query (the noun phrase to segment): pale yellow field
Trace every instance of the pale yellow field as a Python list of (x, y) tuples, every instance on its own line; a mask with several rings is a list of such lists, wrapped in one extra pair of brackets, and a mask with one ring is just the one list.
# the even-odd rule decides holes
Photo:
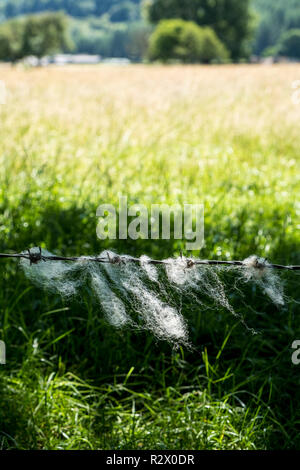
[[(23, 194), (32, 178), (37, 179), (41, 189), (46, 188), (49, 180), (56, 180), (55, 196), (64, 204), (76, 200), (79, 205), (81, 200), (115, 202), (119, 193), (127, 194), (132, 200), (149, 203), (158, 202), (205, 202), (207, 217), (213, 216), (217, 225), (220, 216), (230, 212), (233, 219), (238, 208), (252, 206), (257, 212), (260, 207), (295, 209), (299, 184), (297, 166), (300, 144), (300, 106), (292, 103), (292, 83), (300, 77), (300, 65), (246, 66), (179, 66), (79, 67), (32, 69), (1, 67), (0, 79), (5, 81), (8, 91), (7, 104), (1, 106), (0, 152), (1, 164), (0, 176), (5, 185), (7, 198)], [(297, 222), (293, 217), (286, 228), (294, 232)]]

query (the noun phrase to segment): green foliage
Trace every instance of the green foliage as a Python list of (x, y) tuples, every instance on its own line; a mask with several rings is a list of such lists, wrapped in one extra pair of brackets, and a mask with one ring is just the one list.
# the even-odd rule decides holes
[[(132, 43), (124, 45), (122, 41), (133, 37), (132, 31), (138, 28), (131, 23), (138, 24), (139, 33), (143, 36), (142, 47), (135, 43), (134, 60), (141, 60), (145, 49), (144, 42), (149, 34), (149, 26), (141, 20), (143, 5), (150, 4), (147, 10), (151, 20), (156, 23), (163, 19), (179, 18), (189, 21), (194, 21), (201, 26), (211, 26), (230, 52), (232, 60), (249, 57), (251, 51), (255, 54), (261, 55), (270, 52), (275, 53), (279, 45), (280, 38), (285, 31), (300, 28), (300, 1), (293, 0), (238, 0), (144, 0), (84, 0), (76, 2), (68, 0), (3, 0), (0, 4), (0, 22), (16, 16), (32, 14), (48, 11), (63, 11), (72, 17), (72, 35), (75, 45), (74, 51), (79, 52), (99, 54), (104, 56), (129, 57), (128, 51), (133, 49)], [(7, 41), (1, 36), (2, 50), (7, 50)], [(252, 41), (254, 25), (254, 19), (257, 27)]]
[(106, 22), (102, 19), (91, 19), (88, 21), (71, 20), (71, 35), (77, 52), (97, 54), (106, 57), (127, 57), (134, 61), (140, 61), (145, 57), (148, 46), (148, 39), (152, 28), (148, 25), (141, 21), (126, 23), (121, 23), (111, 24)]
[(111, 23), (112, 22), (130, 22), (139, 20), (139, 9), (130, 1), (125, 1), (117, 4), (110, 9), (108, 13), (110, 18)]
[(85, 53), (98, 54), (102, 56), (108, 56), (110, 53), (112, 40), (115, 33), (114, 29), (109, 28), (99, 20), (94, 19), (89, 21), (70, 19), (70, 33), (75, 46), (75, 51), (79, 53)]
[(281, 37), (278, 45), (277, 52), (281, 55), (295, 58), (300, 59), (300, 28), (298, 29), (292, 29), (288, 31), (285, 32)]
[(9, 61), (14, 62), (22, 58), (23, 54), (24, 28), (24, 22), (19, 20), (14, 19), (0, 26), (0, 60), (5, 61)]
[(22, 52), (23, 56), (28, 56), (33, 55), (39, 58), (59, 51), (68, 49), (70, 46), (66, 33), (67, 27), (66, 22), (66, 18), (63, 14), (57, 13), (47, 13), (39, 15), (28, 16), (24, 22), (24, 38)]
[(275, 46), (276, 49), (273, 49), (273, 53), (275, 53), (282, 35), (291, 29), (300, 28), (300, 2), (297, 0), (287, 0), (283, 2), (280, 0), (253, 0), (253, 6), (259, 14), (259, 23), (253, 48), (255, 54), (262, 54), (265, 49)]
[(242, 57), (246, 54), (246, 41), (249, 39), (251, 31), (251, 17), (249, 9), (250, 1), (246, 0), (213, 0), (153, 0), (149, 6), (149, 17), (152, 22), (156, 23), (163, 19), (178, 18), (189, 21), (193, 21), (200, 25), (208, 26), (212, 27), (219, 38), (225, 45), (230, 52), (232, 59), (236, 60)]
[(60, 13), (43, 13), (45, 14), (35, 15), (9, 21), (0, 26), (0, 60), (8, 60), (13, 62), (24, 57), (32, 55), (41, 58), (42, 56), (70, 48), (71, 44), (67, 34), (67, 24), (66, 17)]
[[(4, 0), (4, 4), (0, 5), (0, 20), (20, 15), (36, 14), (47, 11), (63, 11), (70, 16), (70, 32), (74, 45), (73, 52), (97, 54), (106, 57), (128, 57), (134, 61), (141, 61), (145, 54), (151, 27), (141, 20), (139, 0), (85, 0), (78, 2), (74, 2), (67, 0)], [(33, 51), (34, 55), (39, 56), (45, 47), (45, 42), (37, 31), (37, 24), (29, 24), (28, 28), (32, 34), (30, 39), (26, 44), (26, 49)], [(7, 58), (7, 40), (2, 40), (2, 57)], [(46, 42), (55, 46), (55, 38), (50, 33)], [(33, 15), (31, 23), (35, 23)], [(67, 46), (62, 48), (66, 50)]]
[(179, 61), (183, 63), (203, 63), (220, 62), (228, 59), (228, 52), (211, 28), (202, 28), (192, 22), (185, 21), (178, 19), (173, 20), (164, 20), (160, 22), (150, 38), (149, 57), (152, 60), (159, 60), (164, 62), (171, 61)]

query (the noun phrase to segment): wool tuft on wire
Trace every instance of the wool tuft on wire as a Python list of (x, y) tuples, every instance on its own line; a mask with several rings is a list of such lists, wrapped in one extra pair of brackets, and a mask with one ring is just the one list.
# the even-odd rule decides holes
[(180, 344), (189, 344), (187, 321), (181, 312), (185, 299), (189, 298), (199, 309), (221, 307), (235, 316), (248, 328), (243, 316), (234, 309), (229, 300), (230, 296), (223, 281), (224, 271), (234, 273), (236, 291), (238, 283), (253, 284), (274, 304), (279, 308), (285, 305), (285, 297), (280, 277), (274, 272), (278, 269), (299, 270), (300, 266), (289, 266), (273, 265), (263, 258), (251, 256), (243, 261), (215, 261), (184, 257), (154, 260), (144, 256), (137, 258), (126, 255), (121, 256), (111, 251), (104, 251), (97, 257), (86, 256), (67, 258), (56, 256), (44, 249), (34, 248), (17, 255), (0, 255), (0, 257), (18, 257), (26, 276), (35, 284), (53, 293), (58, 293), (67, 300), (79, 294), (80, 289), (90, 286), (99, 306), (109, 323), (116, 328), (130, 327), (135, 329), (151, 331), (156, 338), (166, 340), (176, 346)]

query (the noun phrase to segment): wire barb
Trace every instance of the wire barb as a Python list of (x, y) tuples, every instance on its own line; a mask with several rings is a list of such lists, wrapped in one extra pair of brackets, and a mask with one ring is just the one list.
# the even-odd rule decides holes
[(38, 253), (34, 253), (28, 249), (28, 255), (30, 263), (30, 265), (34, 264), (38, 264), (41, 260), (46, 261), (44, 258), (43, 260), (42, 251), (41, 247), (37, 247), (39, 248), (39, 252)]

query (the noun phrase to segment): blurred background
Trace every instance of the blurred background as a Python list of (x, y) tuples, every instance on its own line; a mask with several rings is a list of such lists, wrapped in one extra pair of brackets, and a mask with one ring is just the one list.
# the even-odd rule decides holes
[[(195, 63), (230, 62), (292, 61), (300, 59), (300, 6), (298, 0), (288, 0), (283, 3), (279, 0), (125, 0), (82, 0), (78, 2), (66, 0), (2, 0), (0, 7), (0, 60), (15, 61), (34, 56), (40, 59), (45, 56), (51, 56), (45, 59), (42, 63), (94, 62), (111, 59), (136, 62), (148, 61), (181, 62)], [(53, 56), (59, 52), (70, 55)]]

